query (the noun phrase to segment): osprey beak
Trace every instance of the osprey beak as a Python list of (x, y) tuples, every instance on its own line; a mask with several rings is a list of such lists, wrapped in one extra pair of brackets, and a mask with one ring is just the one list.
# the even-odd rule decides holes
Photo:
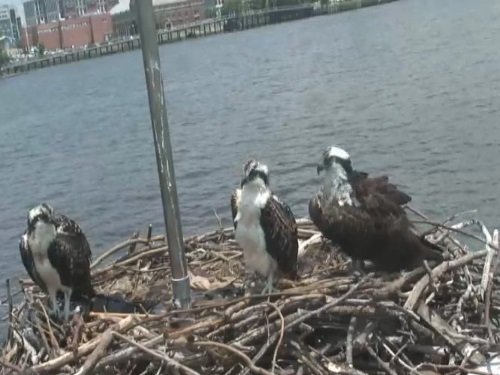
[(325, 168), (323, 164), (318, 164), (317, 167), (317, 174), (319, 175)]

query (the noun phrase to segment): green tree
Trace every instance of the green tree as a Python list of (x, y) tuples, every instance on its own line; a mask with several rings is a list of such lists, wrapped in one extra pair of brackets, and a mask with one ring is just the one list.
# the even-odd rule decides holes
[(10, 58), (6, 51), (2, 48), (0, 48), (0, 68), (7, 64), (10, 60)]
[[(0, 46), (0, 68), (2, 67), (10, 61), (10, 57), (9, 56), (2, 46)], [(4, 35), (0, 33), (0, 37), (2, 37)]]
[(40, 57), (44, 57), (45, 47), (43, 43), (39, 43), (37, 47), (38, 53)]
[(234, 13), (239, 14), (240, 14), (242, 5), (242, 1), (240, 0), (225, 0), (222, 9), (222, 15), (230, 15)]

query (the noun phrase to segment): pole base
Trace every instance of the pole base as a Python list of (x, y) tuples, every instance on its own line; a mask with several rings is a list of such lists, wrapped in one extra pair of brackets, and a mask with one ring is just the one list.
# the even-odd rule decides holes
[(191, 307), (190, 288), (190, 282), (189, 277), (187, 274), (184, 278), (180, 279), (176, 279), (172, 278), (172, 290), (174, 298), (173, 302), (176, 308), (188, 309)]

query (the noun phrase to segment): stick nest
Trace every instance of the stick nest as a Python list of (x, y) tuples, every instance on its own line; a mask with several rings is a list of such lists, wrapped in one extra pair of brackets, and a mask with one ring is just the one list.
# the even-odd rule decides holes
[(149, 306), (149, 312), (126, 314), (106, 312), (75, 313), (70, 323), (58, 324), (50, 319), (45, 309), (46, 297), (29, 281), (22, 283), (23, 300), (17, 307), (10, 303), (8, 339), (2, 347), (0, 373), (143, 374), (388, 374), (456, 374), (483, 364), (497, 347), (500, 309), (499, 276), (495, 271), (497, 264), (498, 232), (491, 237), (482, 225), (487, 241), (484, 250), (468, 251), (452, 234), (471, 222), (450, 227), (434, 226), (426, 238), (447, 248), (451, 261), (396, 274), (370, 272), (363, 276), (353, 276), (349, 259), (321, 237), (308, 220), (299, 220), (300, 256), (298, 281), (280, 280), (277, 293), (267, 296), (241, 294), (244, 266), (241, 251), (234, 239), (232, 227), (185, 239), (185, 245), (191, 281), (193, 303), (190, 310), (177, 310), (171, 302), (170, 269), (166, 243), (163, 236), (141, 238), (136, 235), (97, 258), (92, 265), (93, 283), (99, 293), (124, 297)]

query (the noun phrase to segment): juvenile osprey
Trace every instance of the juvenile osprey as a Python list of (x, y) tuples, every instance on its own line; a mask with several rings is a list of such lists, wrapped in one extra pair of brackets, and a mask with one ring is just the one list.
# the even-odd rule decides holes
[[(231, 197), (231, 208), (232, 218), (235, 231), (237, 227), (237, 223), (236, 219), (241, 198), (241, 191), (242, 191), (241, 187), (236, 189), (235, 189)], [(256, 167), (258, 163), (256, 160), (252, 159), (248, 160), (243, 166), (243, 174), (246, 175), (248, 171), (252, 168)], [(277, 195), (272, 194), (272, 198), (274, 199), (278, 199), (279, 200), (276, 196)]]
[(343, 251), (355, 261), (370, 260), (380, 270), (391, 272), (417, 267), (424, 259), (443, 260), (442, 250), (416, 234), (401, 205), (408, 203), (411, 199), (408, 195), (398, 190), (396, 186), (390, 183), (387, 176), (369, 178), (366, 173), (353, 171), (350, 156), (345, 150), (332, 146), (325, 151), (317, 168), (318, 175), (324, 170), (324, 182), (319, 192), (309, 201), (309, 214), (311, 219), (325, 237), (339, 245)]
[(43, 203), (29, 210), (26, 230), (19, 241), (19, 249), (24, 266), (32, 279), (44, 292), (48, 293), (54, 313), (59, 316), (59, 311), (56, 297), (58, 292), (62, 292), (64, 296), (64, 316), (67, 321), (69, 317), (70, 299), (72, 295), (91, 299), (95, 294), (91, 282), (90, 273), (91, 251), (85, 235), (74, 221), (63, 215), (56, 215), (52, 207), (45, 203)]
[(290, 208), (276, 197), (272, 195), (269, 185), (268, 166), (255, 161), (247, 165), (241, 184), (241, 192), (235, 222), (235, 238), (243, 250), (245, 266), (249, 269), (267, 278), (267, 284), (262, 293), (272, 291), (274, 275), (278, 272), (285, 276), (294, 279), (297, 275), (298, 237), (296, 221)]

